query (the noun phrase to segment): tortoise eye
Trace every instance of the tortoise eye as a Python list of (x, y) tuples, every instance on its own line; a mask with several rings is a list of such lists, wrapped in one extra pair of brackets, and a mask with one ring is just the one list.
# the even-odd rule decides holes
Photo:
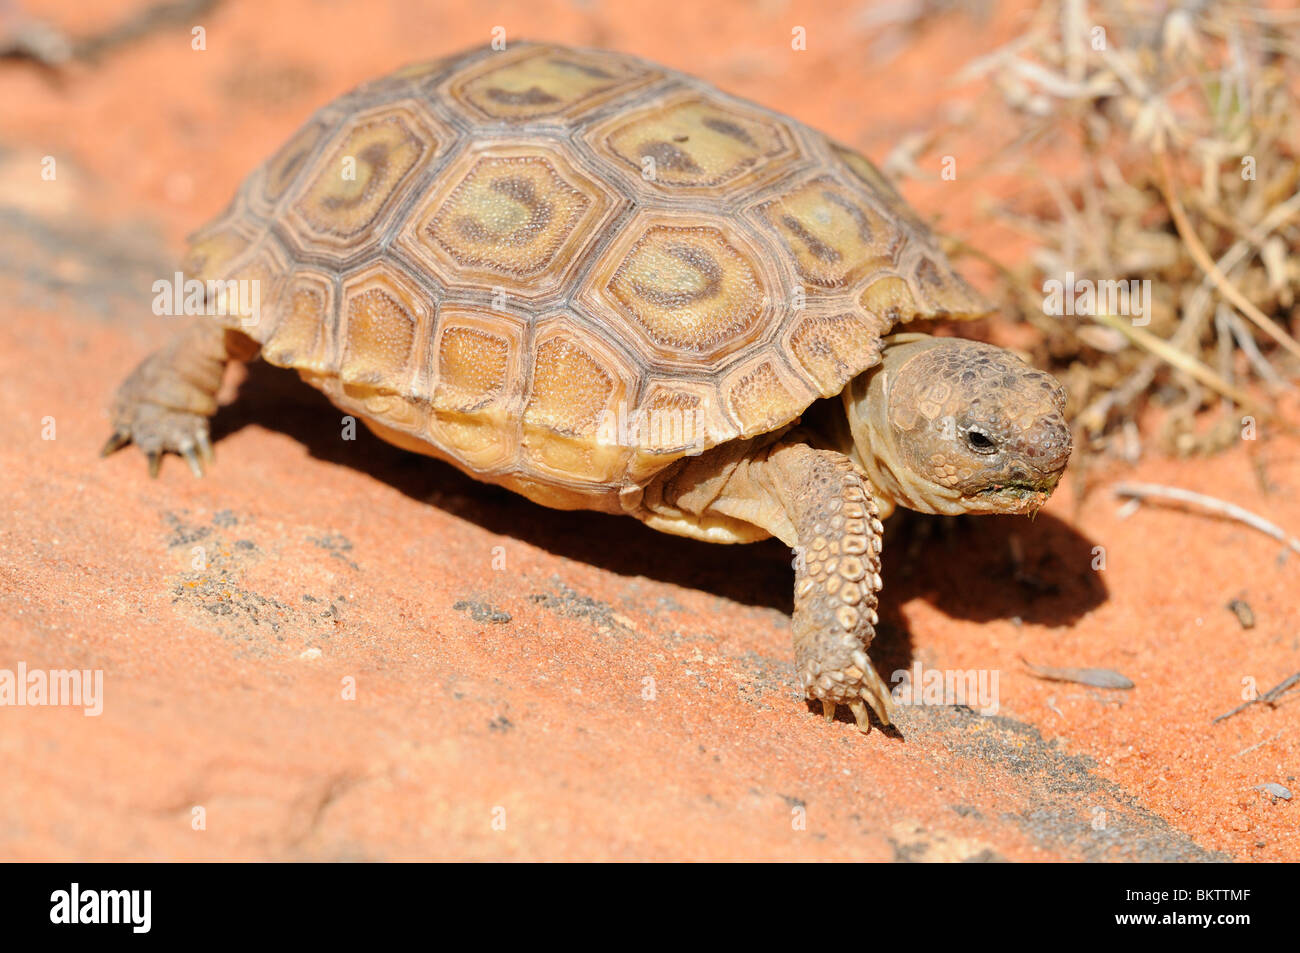
[(990, 436), (979, 430), (973, 429), (967, 432), (966, 437), (967, 444), (974, 452), (982, 454), (990, 454), (996, 451), (997, 447), (996, 443)]

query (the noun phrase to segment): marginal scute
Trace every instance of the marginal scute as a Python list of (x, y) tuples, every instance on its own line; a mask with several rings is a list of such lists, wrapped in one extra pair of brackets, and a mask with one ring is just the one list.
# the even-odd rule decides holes
[(625, 442), (619, 422), (628, 414), (627, 390), (632, 376), (631, 369), (620, 364), (610, 350), (574, 326), (571, 318), (567, 316), (551, 323), (552, 329), (533, 347), (531, 388), (522, 414), (524, 457), (533, 468), (554, 475), (603, 483), (620, 481), (632, 448)]
[(799, 275), (812, 285), (834, 289), (850, 287), (867, 274), (893, 265), (904, 238), (895, 224), (886, 219), (858, 195), (829, 178), (822, 176), (778, 198), (764, 203), (757, 208), (761, 219), (778, 235), (793, 258)]
[(448, 56), (429, 61), (412, 63), (399, 69), (391, 76), (395, 79), (410, 80), (421, 80), (441, 73), (462, 57), (461, 53)]
[(433, 348), (435, 368), (431, 401), (432, 414), (427, 425), (431, 439), (450, 450), (455, 460), (476, 470), (491, 471), (507, 466), (515, 455), (519, 415), (516, 400), (524, 326), (520, 317), (461, 305), (447, 305), (441, 309)]
[(339, 378), (347, 384), (363, 385), (379, 392), (410, 395), (413, 376), (423, 371), (416, 348), (422, 322), (429, 309), (419, 293), (383, 269), (346, 283), (344, 294), (344, 330)]
[(488, 119), (519, 122), (563, 115), (572, 118), (615, 96), (650, 82), (660, 74), (633, 60), (608, 53), (541, 46), (529, 46), (492, 54), (450, 85), (451, 97)]
[(921, 259), (915, 271), (917, 287), (928, 304), (929, 310), (935, 315), (959, 319), (977, 317), (987, 314), (991, 309), (990, 305), (959, 275), (946, 266), (938, 264), (932, 256)]
[[(907, 241), (921, 251), (916, 260), (915, 284), (920, 293), (918, 302), (911, 294), (890, 288), (888, 293), (907, 300), (898, 304), (897, 320), (906, 320), (914, 316), (968, 319), (989, 314), (991, 307), (961, 276), (952, 270), (935, 247), (933, 236), (925, 224), (894, 187), (869, 160), (857, 153), (835, 144), (832, 149), (870, 199), (888, 212), (904, 231)], [(874, 314), (884, 313), (867, 307)]]
[(665, 386), (656, 390), (641, 403), (637, 423), (640, 428), (637, 433), (637, 445), (644, 450), (652, 453), (697, 452), (710, 445), (706, 415), (706, 399), (685, 389)]
[(476, 410), (499, 399), (505, 391), (510, 359), (510, 342), (504, 337), (476, 327), (455, 326), (443, 328), (440, 337), (434, 403), (438, 408), (468, 412)]
[(311, 274), (298, 274), (291, 279), (284, 294), (280, 319), (272, 335), (263, 345), (262, 356), (272, 364), (317, 372), (325, 370), (325, 350), (327, 330), (332, 320), (333, 284)]
[(309, 228), (320, 237), (347, 244), (359, 238), (375, 223), (408, 175), (434, 148), (430, 133), (417, 131), (416, 122), (401, 111), (355, 121), (340, 143), (330, 152), (314, 178), (294, 206)]
[(811, 401), (812, 393), (779, 369), (775, 359), (769, 359), (733, 372), (724, 385), (724, 392), (734, 415), (741, 425), (741, 436), (749, 436), (770, 431), (787, 423), (800, 414)]
[(385, 384), (391, 387), (406, 371), (415, 337), (416, 324), (412, 314), (388, 292), (379, 288), (370, 288), (350, 298), (348, 305), (346, 351), (340, 374), (348, 382)]
[(682, 380), (674, 378), (663, 380), (651, 378), (648, 382), (638, 407), (630, 417), (631, 424), (637, 426), (632, 443), (637, 449), (628, 467), (626, 478), (632, 484), (639, 483), (682, 456), (695, 455), (736, 437), (740, 431), (723, 409), (715, 381)]
[(919, 313), (920, 308), (907, 283), (901, 278), (895, 275), (885, 275), (868, 283), (858, 300), (864, 312), (887, 325), (910, 320)]
[(830, 397), (839, 393), (850, 379), (878, 360), (880, 345), (880, 330), (889, 326), (885, 321), (871, 325), (863, 316), (847, 312), (836, 314), (810, 314), (796, 324), (786, 340), (793, 359), (805, 370), (822, 397)]
[(231, 266), (247, 253), (257, 240), (257, 233), (246, 227), (238, 218), (222, 220), (215, 224), (207, 227), (191, 238), (189, 250), (181, 266), (184, 277), (202, 280), (225, 277), (229, 273)]
[(607, 289), (617, 308), (669, 356), (690, 359), (712, 359), (734, 351), (750, 341), (764, 311), (766, 298), (758, 268), (721, 228), (709, 226), (679, 226), (659, 224), (642, 231), (608, 282)]
[(615, 383), (597, 358), (571, 339), (556, 337), (540, 345), (535, 352), (532, 390), (524, 412), (525, 421), (530, 425), (547, 427), (567, 436), (594, 435), (603, 414), (609, 407)]
[(279, 297), (291, 264), (290, 256), (274, 235), (264, 232), (259, 235), (236, 218), (224, 220), (192, 239), (191, 250), (182, 266), (183, 288), (185, 313), (193, 313), (193, 287), (189, 283), (196, 280), (202, 284), (202, 313), (224, 326), (237, 329), (260, 343), (273, 329), (281, 308)]
[(227, 326), (237, 327), (255, 340), (263, 341), (272, 333), (282, 310), (280, 298), (290, 269), (288, 253), (273, 235), (264, 235), (246, 258), (230, 269), (224, 280), (211, 284), (209, 305)]
[(920, 235), (928, 235), (925, 225), (888, 180), (867, 158), (858, 153), (835, 143), (833, 150), (855, 179), (866, 188), (876, 201), (888, 209), (895, 216)]
[(671, 189), (719, 186), (737, 187), (742, 177), (750, 178), (795, 152), (791, 136), (777, 121), (739, 106), (698, 95), (664, 105), (656, 105), (624, 119), (599, 139), (601, 147), (632, 169), (640, 179)]

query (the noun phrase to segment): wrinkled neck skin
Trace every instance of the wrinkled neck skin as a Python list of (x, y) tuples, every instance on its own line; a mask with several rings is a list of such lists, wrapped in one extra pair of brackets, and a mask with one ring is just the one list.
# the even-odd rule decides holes
[(890, 356), (887, 350), (883, 363), (855, 378), (842, 394), (843, 407), (853, 441), (852, 459), (868, 474), (873, 485), (888, 502), (890, 511), (898, 505), (924, 513), (956, 515), (966, 512), (960, 492), (926, 481), (898, 462), (903, 459), (895, 442), (896, 431), (887, 418), (889, 404)]
[(827, 412), (817, 427), (818, 435), (826, 447), (843, 453), (868, 475), (883, 517), (890, 515), (898, 505), (921, 512), (953, 515), (966, 512), (959, 492), (926, 481), (907, 468), (893, 463), (903, 459), (895, 442), (895, 431), (887, 419), (890, 375), (898, 361), (892, 360), (891, 349), (885, 349), (881, 363), (850, 381), (842, 393), (839, 405), (829, 400)]

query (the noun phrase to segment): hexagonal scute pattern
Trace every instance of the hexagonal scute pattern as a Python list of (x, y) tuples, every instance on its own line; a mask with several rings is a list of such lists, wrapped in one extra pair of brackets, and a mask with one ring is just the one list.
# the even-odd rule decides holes
[(637, 236), (629, 249), (617, 258), (620, 262), (605, 288), (607, 302), (669, 359), (712, 360), (731, 353), (751, 342), (768, 307), (760, 269), (752, 260), (753, 252), (738, 245), (723, 228), (710, 225), (633, 224), (626, 233)]
[(885, 218), (859, 194), (849, 190), (833, 179), (820, 177), (757, 207), (758, 218), (779, 236), (794, 259), (797, 272), (805, 281), (820, 287), (834, 289), (850, 287), (871, 272), (893, 267), (898, 252), (906, 238), (896, 223)]
[(359, 116), (346, 126), (337, 145), (329, 152), (293, 208), (302, 219), (306, 229), (320, 239), (342, 247), (360, 246), (377, 237), (373, 232), (373, 227), (408, 177), (439, 145), (433, 134), (413, 115), (402, 109), (386, 109), (381, 112)]
[(596, 51), (543, 46), (521, 46), (491, 54), (450, 85), (450, 95), (454, 100), (487, 119), (517, 122), (554, 117), (572, 118), (613, 97), (649, 83), (660, 76), (660, 72), (628, 58)]
[(778, 120), (735, 104), (694, 94), (686, 98), (633, 113), (629, 118), (620, 117), (608, 132), (600, 131), (595, 136), (597, 149), (608, 153), (636, 172), (641, 179), (668, 188), (727, 186), (737, 188), (764, 173), (773, 173), (797, 155), (792, 135)]
[(261, 287), (261, 321), (239, 328), (262, 343), (267, 361), (296, 369), (346, 412), (362, 416), (385, 440), (438, 457), (550, 506), (620, 511), (637, 506), (639, 488), (673, 459), (784, 425), (879, 359), (879, 335), (916, 316), (983, 314), (982, 301), (951, 269), (926, 227), (869, 161), (789, 119), (728, 96), (690, 77), (619, 54), (519, 43), (500, 53), (479, 49), (410, 67), (359, 88), (322, 108), (247, 180), (231, 207), (193, 240), (186, 276), (219, 281), (250, 279)]
[(617, 201), (600, 186), (578, 173), (560, 154), (540, 147), (495, 148), (484, 154), (471, 154), (446, 171), (443, 183), (435, 186), (414, 214), (401, 242), (449, 288), (488, 289), (500, 287), (520, 297), (537, 298), (554, 290), (580, 262), (583, 250), (597, 237), (598, 225)]

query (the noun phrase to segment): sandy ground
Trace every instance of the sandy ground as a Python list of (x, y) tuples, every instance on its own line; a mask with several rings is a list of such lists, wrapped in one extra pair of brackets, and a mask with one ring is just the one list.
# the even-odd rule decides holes
[[(1277, 543), (1235, 522), (1152, 507), (1123, 518), (1105, 485), (1122, 478), (1176, 485), (1226, 498), (1300, 531), (1300, 440), (1267, 435), (1205, 462), (1149, 461), (1097, 474), (1098, 489), (1080, 502), (1072, 476), (1038, 519), (908, 520), (889, 526), (878, 668), (978, 669), (998, 674), (998, 714), (944, 706), (905, 708), (896, 730), (860, 735), (846, 719), (828, 725), (799, 697), (790, 663), (790, 555), (775, 542), (730, 550), (662, 536), (628, 519), (548, 511), (369, 437), (343, 442), (327, 403), (290, 374), (258, 364), (228, 382), (213, 474), (198, 482), (173, 457), (152, 482), (138, 453), (98, 461), (108, 397), (124, 373), (170, 330), (148, 307), (151, 282), (172, 272), (185, 235), (223, 207), (241, 179), (324, 101), (395, 66), (484, 42), (499, 24), (511, 35), (611, 47), (650, 57), (792, 114), (879, 159), (898, 138), (938, 122), (961, 96), (944, 82), (953, 67), (1010, 35), (1012, 11), (984, 23), (958, 16), (925, 27), (884, 67), (864, 3), (456, 3), (229, 2), (200, 15), (207, 50), (192, 50), (189, 25), (163, 29), (55, 74), (23, 62), (0, 62), (0, 576), (0, 668), (103, 670), (103, 714), (61, 707), (0, 707), (0, 857), (25, 859), (782, 858), (893, 860), (1300, 860), (1298, 806), (1256, 788), (1272, 782), (1300, 792), (1299, 692), (1212, 724), (1241, 701), (1244, 683), (1266, 690), (1300, 669), (1300, 555), (1281, 562)], [(973, 196), (989, 182), (904, 184), (924, 215), (1005, 255), (1015, 250), (979, 216)], [(5, 6), (0, 32), (13, 31), (25, 11), (80, 35), (115, 23), (143, 3), (68, 1)], [(1113, 668), (1136, 683), (1126, 692), (1035, 679), (1023, 663)], [(1225, 605), (1235, 597), (1254, 609), (1248, 630)], [(790, 51), (793, 27), (807, 29), (807, 51)], [(56, 180), (41, 179), (42, 157), (56, 157)]]

